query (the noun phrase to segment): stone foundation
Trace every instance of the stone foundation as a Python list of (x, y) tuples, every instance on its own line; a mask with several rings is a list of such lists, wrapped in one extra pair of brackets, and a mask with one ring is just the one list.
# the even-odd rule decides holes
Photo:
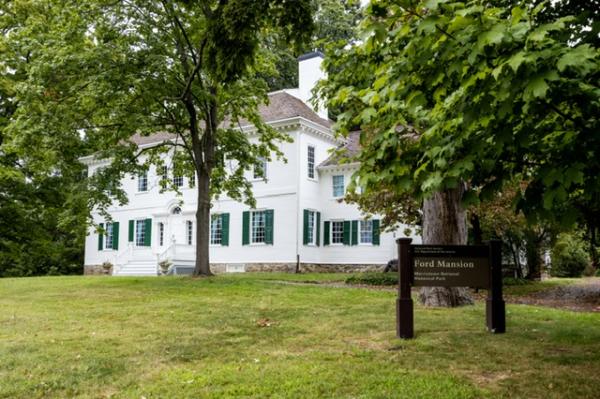
[[(300, 263), (300, 273), (345, 273), (368, 272), (382, 272), (386, 265), (382, 264), (326, 264)], [(211, 271), (214, 273), (222, 273), (231, 272), (237, 269), (241, 269), (246, 272), (277, 272), (294, 273), (296, 270), (296, 263), (257, 263), (237, 264), (211, 263)]]
[[(239, 271), (250, 272), (275, 272), (294, 273), (296, 270), (296, 263), (251, 263), (241, 264), (211, 263), (211, 271), (216, 274)], [(345, 273), (368, 272), (382, 272), (386, 265), (382, 264), (328, 264), (300, 263), (300, 273)], [(84, 275), (112, 275), (112, 268), (106, 272), (102, 265), (84, 265)]]
[(112, 266), (107, 272), (102, 265), (84, 265), (84, 275), (111, 275), (112, 273)]

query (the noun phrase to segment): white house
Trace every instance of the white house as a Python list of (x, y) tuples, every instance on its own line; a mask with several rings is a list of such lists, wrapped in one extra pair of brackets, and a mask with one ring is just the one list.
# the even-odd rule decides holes
[[(400, 236), (401, 228), (395, 233), (383, 233), (380, 229), (379, 217), (366, 219), (356, 207), (341, 200), (357, 164), (339, 164), (330, 152), (341, 145), (349, 151), (358, 149), (358, 134), (351, 135), (346, 143), (339, 141), (332, 133), (326, 111), (315, 112), (308, 103), (314, 83), (323, 76), (320, 66), (322, 54), (311, 53), (299, 58), (299, 88), (274, 92), (269, 95), (270, 103), (260, 109), (264, 121), (289, 135), (294, 141), (279, 145), (288, 162), (274, 161), (265, 163), (266, 178), (252, 174), (254, 195), (257, 201), (256, 209), (249, 209), (246, 205), (224, 197), (213, 202), (212, 212), (210, 253), (211, 269), (215, 272), (273, 271), (333, 271), (373, 270), (382, 268), (391, 259), (396, 257), (395, 239)], [(187, 178), (170, 176), (180, 187), (181, 194), (178, 198), (174, 192), (159, 193), (159, 182), (164, 172), (151, 169), (147, 175), (127, 178), (122, 181), (130, 202), (123, 206), (114, 205), (109, 210), (113, 222), (105, 222), (97, 212), (93, 219), (104, 227), (106, 234), (99, 234), (92, 227), (85, 242), (85, 274), (99, 273), (104, 262), (112, 263), (114, 275), (157, 275), (159, 262), (168, 261), (172, 266), (170, 272), (180, 274), (192, 272), (195, 255), (195, 227), (196, 193)], [(168, 139), (163, 133), (147, 137), (137, 137), (136, 144), (146, 146)], [(87, 164), (90, 174), (107, 162), (90, 156), (81, 160)], [(253, 139), (252, 126), (242, 126)]]

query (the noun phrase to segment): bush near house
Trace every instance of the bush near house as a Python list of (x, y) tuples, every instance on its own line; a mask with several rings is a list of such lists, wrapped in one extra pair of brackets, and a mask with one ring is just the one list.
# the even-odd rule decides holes
[(347, 278), (345, 281), (346, 284), (360, 285), (389, 286), (398, 285), (398, 273), (378, 273), (374, 272), (372, 273), (363, 273), (355, 274)]
[(590, 258), (585, 248), (585, 244), (577, 235), (569, 233), (564, 233), (559, 235), (557, 240), (552, 250), (551, 255), (552, 264), (550, 270), (550, 274), (555, 277), (581, 277), (583, 271), (591, 262)]

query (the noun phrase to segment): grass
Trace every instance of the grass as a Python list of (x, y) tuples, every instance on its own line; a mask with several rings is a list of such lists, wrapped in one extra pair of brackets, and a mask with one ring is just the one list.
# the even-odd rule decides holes
[(600, 314), (580, 313), (520, 305), (507, 305), (507, 335), (492, 335), (486, 332), (484, 305), (454, 309), (415, 309), (416, 340), (402, 341), (395, 338), (394, 315), (395, 297), (393, 292), (280, 283), (276, 281), (343, 281), (346, 276), (320, 275), (249, 274), (220, 276), (211, 279), (159, 278), (57, 277), (0, 280), (0, 398), (80, 397), (85, 398), (192, 398), (207, 397), (306, 398), (329, 397), (354, 398), (597, 398), (600, 375)]

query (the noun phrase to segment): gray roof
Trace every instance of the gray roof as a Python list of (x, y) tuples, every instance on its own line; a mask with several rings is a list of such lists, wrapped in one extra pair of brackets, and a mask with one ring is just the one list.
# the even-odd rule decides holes
[(345, 143), (336, 149), (326, 160), (321, 163), (318, 167), (322, 167), (338, 165), (345, 163), (352, 162), (355, 157), (359, 154), (361, 148), (360, 143), (360, 131), (354, 131), (349, 133)]
[[(269, 93), (269, 104), (263, 104), (259, 106), (259, 112), (264, 122), (272, 122), (297, 117), (301, 117), (322, 126), (326, 128), (330, 128), (331, 122), (318, 116), (314, 111), (301, 100), (284, 91)], [(135, 144), (140, 145), (156, 143), (175, 138), (174, 134), (164, 132), (160, 132), (148, 136), (134, 135), (131, 140)], [(240, 121), (242, 126), (250, 125), (250, 122), (244, 120)]]

